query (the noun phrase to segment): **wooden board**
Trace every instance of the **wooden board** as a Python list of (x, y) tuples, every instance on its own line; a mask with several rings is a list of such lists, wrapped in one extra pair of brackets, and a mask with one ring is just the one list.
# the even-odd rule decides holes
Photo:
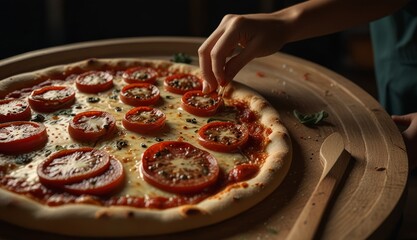
[[(260, 93), (276, 107), (289, 131), (293, 142), (294, 158), (290, 171), (281, 186), (262, 202), (249, 210), (233, 218), (217, 224), (199, 229), (171, 235), (177, 239), (218, 239), (222, 238), (241, 239), (281, 239), (285, 238), (318, 182), (323, 168), (320, 163), (319, 154), (320, 145), (327, 135), (338, 130), (343, 136), (347, 149), (355, 159), (347, 171), (346, 177), (341, 184), (341, 188), (331, 206), (319, 234), (322, 239), (360, 239), (368, 237), (378, 239), (388, 238), (399, 218), (403, 205), (403, 199), (408, 173), (407, 159), (401, 135), (388, 115), (375, 99), (350, 81), (331, 71), (308, 61), (284, 54), (278, 53), (270, 56), (254, 60), (249, 64), (236, 76), (236, 80), (247, 85)], [(58, 64), (67, 63), (93, 57), (99, 58), (118, 57), (141, 57), (170, 59), (174, 53), (181, 52), (196, 56), (197, 50), (203, 39), (195, 38), (157, 37), (97, 41), (52, 48), (28, 53), (0, 61), (0, 79), (16, 74)], [(0, 223), (0, 235), (2, 239), (14, 239), (29, 236), (33, 239), (75, 239), (18, 228), (6, 223)], [(292, 114), (294, 108), (304, 113), (311, 113), (324, 110), (330, 114), (325, 123), (314, 128), (309, 128), (299, 123)], [(168, 236), (156, 236), (148, 239), (164, 239)]]

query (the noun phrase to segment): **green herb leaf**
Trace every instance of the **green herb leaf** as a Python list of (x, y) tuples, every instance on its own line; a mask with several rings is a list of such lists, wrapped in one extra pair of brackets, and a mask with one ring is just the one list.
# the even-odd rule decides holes
[(124, 149), (122, 148), (128, 147), (128, 142), (125, 140), (117, 140), (116, 143), (116, 148), (119, 150)]
[(41, 123), (45, 121), (45, 117), (44, 116), (40, 114), (36, 114), (31, 120), (32, 121)]
[(315, 113), (309, 114), (304, 114), (296, 110), (294, 110), (293, 113), (294, 115), (300, 122), (301, 123), (305, 125), (310, 126), (316, 125), (326, 118), (328, 117), (328, 113), (323, 110)]
[(21, 155), (18, 155), (14, 158), (14, 162), (19, 165), (25, 165), (31, 162), (32, 160), (32, 156), (29, 154), (25, 154)]
[(183, 63), (190, 64), (192, 62), (192, 58), (188, 55), (184, 53), (176, 53), (175, 55), (174, 53), (173, 59), (171, 61), (178, 63)]
[(70, 108), (68, 109), (63, 109), (58, 111), (53, 114), (56, 116), (60, 115), (69, 116), (74, 116), (76, 115), (72, 113), (72, 109)]
[(207, 121), (207, 123), (214, 122), (212, 121), (227, 122), (232, 122), (232, 120), (217, 118), (209, 118)]

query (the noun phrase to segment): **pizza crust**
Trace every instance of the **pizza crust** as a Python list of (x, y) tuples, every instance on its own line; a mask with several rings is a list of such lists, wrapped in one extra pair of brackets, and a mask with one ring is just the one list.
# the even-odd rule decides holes
[[(220, 222), (240, 213), (259, 203), (276, 189), (284, 179), (289, 169), (292, 158), (292, 149), (289, 135), (285, 127), (280, 120), (278, 112), (259, 94), (240, 83), (234, 82), (226, 88), (226, 95), (232, 98), (248, 101), (251, 109), (259, 113), (261, 123), (272, 130), (268, 137), (270, 141), (266, 149), (268, 155), (260, 172), (253, 178), (247, 181), (233, 184), (217, 194), (194, 205), (188, 205), (161, 210), (153, 209), (141, 209), (117, 206), (106, 207), (84, 204), (71, 204), (54, 207), (43, 205), (29, 198), (0, 189), (0, 218), (11, 223), (27, 228), (67, 235), (78, 236), (114, 237), (163, 234), (188, 230)], [(33, 86), (43, 81), (42, 76), (60, 72), (75, 68), (80, 68), (88, 70), (95, 69), (108, 65), (113, 66), (126, 67), (136, 65), (162, 66), (193, 74), (200, 75), (199, 69), (195, 66), (173, 63), (165, 61), (141, 59), (92, 59), (67, 65), (61, 65), (33, 72), (22, 74), (0, 81), (0, 98), (4, 98), (9, 93), (15, 90)]]

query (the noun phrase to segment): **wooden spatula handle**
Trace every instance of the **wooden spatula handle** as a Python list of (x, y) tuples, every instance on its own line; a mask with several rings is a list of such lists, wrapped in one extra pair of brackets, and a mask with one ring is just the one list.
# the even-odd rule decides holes
[(312, 195), (309, 199), (295, 223), (290, 233), (287, 238), (288, 239), (297, 240), (295, 239), (306, 240), (314, 238), (315, 233), (320, 223), (319, 219), (321, 219), (325, 211), (325, 209), (330, 199), (333, 194), (337, 180), (333, 178), (324, 178), (314, 191)]
[(296, 221), (287, 238), (291, 240), (304, 240), (313, 239), (320, 223), (329, 201), (333, 195), (348, 165), (351, 156), (347, 151), (343, 150), (333, 167), (330, 170), (319, 182), (312, 195), (309, 199)]

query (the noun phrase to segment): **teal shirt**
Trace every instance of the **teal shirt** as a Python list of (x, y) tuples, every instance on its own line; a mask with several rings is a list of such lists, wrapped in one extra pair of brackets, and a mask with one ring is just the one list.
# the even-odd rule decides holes
[(404, 114), (413, 112), (417, 112), (417, 0), (411, 0), (409, 4), (392, 15), (385, 17), (371, 23), (370, 25), (374, 56), (379, 101), (389, 114)]

